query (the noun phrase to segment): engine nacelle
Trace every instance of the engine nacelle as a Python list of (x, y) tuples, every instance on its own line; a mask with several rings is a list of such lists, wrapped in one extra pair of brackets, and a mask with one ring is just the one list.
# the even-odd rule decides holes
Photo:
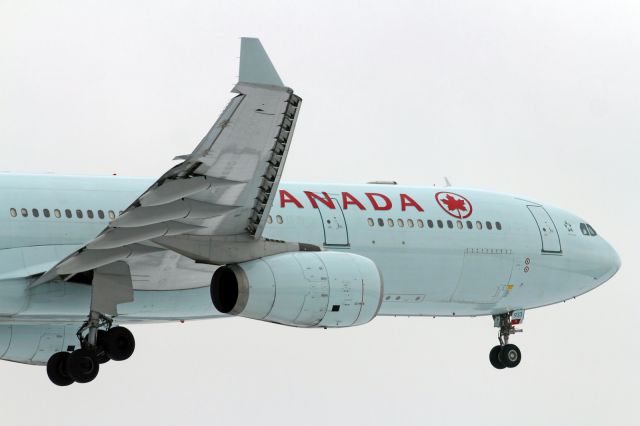
[(383, 297), (383, 281), (379, 270), (372, 260), (355, 254), (336, 252), (297, 252), (276, 255), (238, 264), (229, 265), (218, 268), (212, 277), (211, 295), (215, 308), (222, 313), (298, 327), (346, 327), (364, 324), (372, 320), (378, 313)]

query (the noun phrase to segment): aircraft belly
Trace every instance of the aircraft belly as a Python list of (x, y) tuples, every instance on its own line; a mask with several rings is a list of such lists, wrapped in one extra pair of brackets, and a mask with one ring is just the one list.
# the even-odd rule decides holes
[(16, 362), (34, 365), (46, 365), (48, 359), (53, 353), (77, 346), (77, 339), (76, 334), (77, 326), (54, 325), (50, 324), (44, 325), (21, 325), (14, 324), (10, 325), (0, 325), (0, 359)]
[[(28, 282), (24, 280), (20, 283), (12, 282), (14, 287), (20, 287), (22, 298), (7, 310), (0, 311), (0, 323), (9, 324), (39, 324), (81, 322), (86, 319), (91, 295), (91, 287), (87, 285), (55, 281), (42, 285), (30, 290), (26, 290)], [(166, 291), (138, 290), (134, 291), (134, 301), (130, 303), (120, 304), (116, 321), (121, 323), (132, 322), (182, 320), (221, 317), (211, 303), (209, 285), (203, 287), (190, 289)], [(0, 282), (0, 291), (4, 292), (8, 288), (5, 282)]]
[(468, 250), (465, 254), (462, 270), (456, 289), (451, 298), (452, 302), (475, 303), (495, 303), (500, 297), (509, 284), (513, 267), (513, 255), (510, 250)]
[[(402, 253), (389, 259), (381, 260), (383, 275), (385, 279), (385, 296), (382, 302), (394, 303), (394, 301), (403, 301), (405, 295), (415, 295), (412, 301), (448, 302), (458, 282), (462, 265), (462, 256), (455, 252), (431, 251), (424, 250), (414, 254)], [(416, 299), (421, 295), (421, 300)], [(385, 268), (387, 261), (389, 265)]]
[[(492, 255), (481, 259), (476, 257), (469, 263), (469, 256), (465, 257), (465, 264), (454, 292), (448, 300), (436, 300), (426, 297), (419, 300), (410, 298), (408, 294), (428, 294), (431, 288), (427, 285), (420, 289), (404, 280), (394, 281), (385, 279), (385, 295), (379, 314), (383, 316), (465, 316), (488, 315), (518, 309), (530, 309), (544, 306), (570, 299), (595, 287), (597, 283), (592, 277), (573, 272), (571, 267), (565, 264), (567, 260), (561, 256), (519, 253), (500, 256)], [(390, 289), (399, 294), (408, 295), (397, 299), (393, 295), (388, 299)], [(491, 271), (485, 270), (491, 263)]]

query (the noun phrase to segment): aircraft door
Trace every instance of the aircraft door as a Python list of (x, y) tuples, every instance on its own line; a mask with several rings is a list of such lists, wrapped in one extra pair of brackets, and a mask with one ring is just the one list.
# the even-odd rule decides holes
[(323, 224), (325, 239), (324, 244), (328, 246), (348, 246), (349, 244), (348, 231), (343, 211), (338, 201), (334, 198), (331, 198), (335, 206), (335, 209), (331, 209), (322, 203), (318, 203), (318, 211)]
[(533, 217), (539, 230), (542, 242), (542, 253), (562, 253), (560, 238), (556, 227), (548, 212), (541, 206), (529, 205), (527, 206)]

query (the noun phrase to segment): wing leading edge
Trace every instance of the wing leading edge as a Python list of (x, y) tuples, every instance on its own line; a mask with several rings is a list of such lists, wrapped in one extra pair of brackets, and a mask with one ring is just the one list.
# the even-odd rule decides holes
[(113, 263), (165, 250), (172, 250), (199, 262), (217, 264), (248, 260), (276, 253), (312, 249), (298, 244), (264, 240), (261, 236), (283, 170), (302, 100), (284, 85), (258, 39), (243, 38), (241, 42), (240, 77), (232, 92), (236, 93), (213, 126), (190, 155), (178, 157), (182, 162), (166, 172), (118, 217), (111, 222), (99, 235), (34, 281), (32, 286), (57, 279), (69, 280), (75, 274), (103, 267)]

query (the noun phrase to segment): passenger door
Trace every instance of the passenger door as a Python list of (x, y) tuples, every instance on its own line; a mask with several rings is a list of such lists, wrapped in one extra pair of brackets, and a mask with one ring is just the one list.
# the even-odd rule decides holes
[(325, 240), (323, 245), (332, 246), (348, 246), (349, 242), (348, 231), (343, 211), (338, 201), (334, 198), (332, 198), (336, 209), (331, 209), (322, 203), (318, 203), (318, 211), (323, 224)]
[(528, 205), (527, 207), (533, 216), (540, 233), (542, 243), (542, 247), (541, 251), (544, 253), (555, 253), (559, 254), (562, 253), (560, 238), (556, 227), (548, 212), (541, 206), (537, 205)]

